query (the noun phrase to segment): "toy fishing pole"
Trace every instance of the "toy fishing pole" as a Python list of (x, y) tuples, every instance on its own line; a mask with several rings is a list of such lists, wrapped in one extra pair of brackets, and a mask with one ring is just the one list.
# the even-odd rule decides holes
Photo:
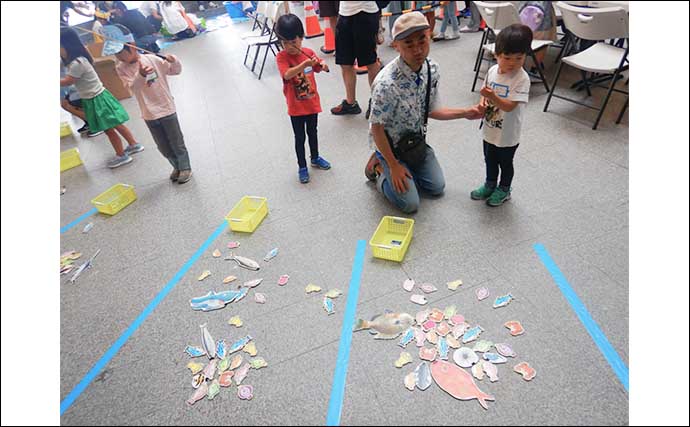
[(75, 273), (69, 281), (70, 283), (74, 283), (76, 280), (81, 274), (84, 271), (92, 266), (92, 263), (98, 255), (100, 253), (101, 249), (99, 248), (96, 252), (88, 261), (83, 264), (77, 269)]
[[(304, 56), (312, 60), (317, 60), (319, 59), (315, 56), (310, 56), (300, 48), (299, 48), (293, 44), (293, 43), (282, 36), (276, 31), (275, 32), (276, 35), (281, 41), (289, 43), (295, 48), (301, 52)], [(319, 65), (323, 67), (325, 64), (323, 61), (319, 61)], [(324, 69), (324, 71), (329, 72), (331, 71), (328, 69)]]
[(120, 40), (115, 39), (103, 34), (96, 33), (96, 32), (79, 27), (71, 27), (100, 37), (114, 42), (121, 43), (126, 46), (154, 55), (162, 59), (167, 61), (167, 58), (163, 55), (142, 48)]

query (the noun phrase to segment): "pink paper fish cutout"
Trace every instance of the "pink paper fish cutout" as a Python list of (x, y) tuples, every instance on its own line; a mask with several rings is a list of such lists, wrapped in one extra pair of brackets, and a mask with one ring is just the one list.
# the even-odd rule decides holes
[(519, 321), (509, 321), (504, 324), (505, 327), (510, 329), (510, 333), (512, 336), (516, 336), (521, 335), (524, 333), (524, 329)]
[(193, 393), (187, 401), (188, 405), (193, 405), (198, 401), (206, 397), (208, 393), (208, 384), (204, 381)]
[(480, 404), (484, 409), (488, 409), (487, 401), (495, 401), (494, 397), (483, 392), (478, 388), (471, 375), (461, 368), (453, 364), (441, 360), (437, 360), (431, 364), (431, 369), (432, 377), (439, 387), (455, 398), (461, 400), (466, 400), (477, 399)]
[(524, 380), (529, 381), (533, 379), (536, 375), (536, 371), (526, 362), (522, 362), (512, 368), (514, 371), (522, 375)]

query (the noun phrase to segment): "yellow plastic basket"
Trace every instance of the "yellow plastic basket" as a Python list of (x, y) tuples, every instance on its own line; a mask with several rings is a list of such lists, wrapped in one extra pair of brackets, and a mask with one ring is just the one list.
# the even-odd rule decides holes
[(369, 243), (372, 249), (373, 256), (377, 258), (399, 262), (402, 262), (412, 238), (414, 224), (414, 220), (406, 218), (388, 216), (384, 216), (380, 222)]
[(82, 161), (80, 157), (79, 152), (77, 148), (74, 148), (61, 152), (60, 159), (60, 172), (73, 168), (82, 164)]
[(225, 218), (231, 230), (237, 232), (246, 232), (250, 233), (254, 231), (266, 216), (268, 213), (267, 199), (263, 197), (244, 196), (232, 209)]
[(68, 136), (72, 134), (72, 129), (69, 123), (67, 122), (62, 122), (60, 125), (60, 138)]
[(116, 184), (95, 198), (91, 201), (98, 211), (104, 214), (113, 215), (117, 213), (137, 199), (133, 186), (124, 184)]

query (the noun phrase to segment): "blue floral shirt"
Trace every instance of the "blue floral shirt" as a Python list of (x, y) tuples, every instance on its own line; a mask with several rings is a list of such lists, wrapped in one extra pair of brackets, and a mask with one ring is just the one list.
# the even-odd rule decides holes
[[(418, 73), (414, 71), (399, 56), (382, 69), (377, 76), (372, 86), (370, 124), (382, 124), (393, 141), (399, 140), (405, 133), (418, 131), (422, 129), (427, 82), (427, 63), (425, 62)], [(433, 111), (440, 105), (439, 86), (440, 73), (439, 66), (435, 61), (428, 59), (431, 70), (431, 87), (429, 112)], [(369, 136), (370, 149), (377, 150), (374, 139), (370, 129)]]

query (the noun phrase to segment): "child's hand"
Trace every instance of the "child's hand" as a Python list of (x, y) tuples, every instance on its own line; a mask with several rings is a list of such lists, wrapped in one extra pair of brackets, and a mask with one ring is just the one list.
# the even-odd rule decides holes
[(310, 67), (314, 68), (313, 67), (319, 64), (319, 63), (318, 59), (314, 58), (311, 58), (306, 60), (301, 64), (305, 67), (303, 68)]
[(153, 67), (149, 66), (146, 66), (139, 62), (139, 73), (142, 77), (146, 77), (147, 75), (152, 73), (154, 71)]
[(491, 100), (494, 100), (496, 95), (494, 91), (487, 86), (483, 86), (480, 91), (480, 94), (484, 97)]
[(320, 62), (320, 65), (325, 72), (330, 72), (329, 68), (327, 64), (323, 62)]
[(176, 61), (175, 57), (172, 55), (166, 55), (165, 58), (167, 62), (171, 63), (175, 63)]

